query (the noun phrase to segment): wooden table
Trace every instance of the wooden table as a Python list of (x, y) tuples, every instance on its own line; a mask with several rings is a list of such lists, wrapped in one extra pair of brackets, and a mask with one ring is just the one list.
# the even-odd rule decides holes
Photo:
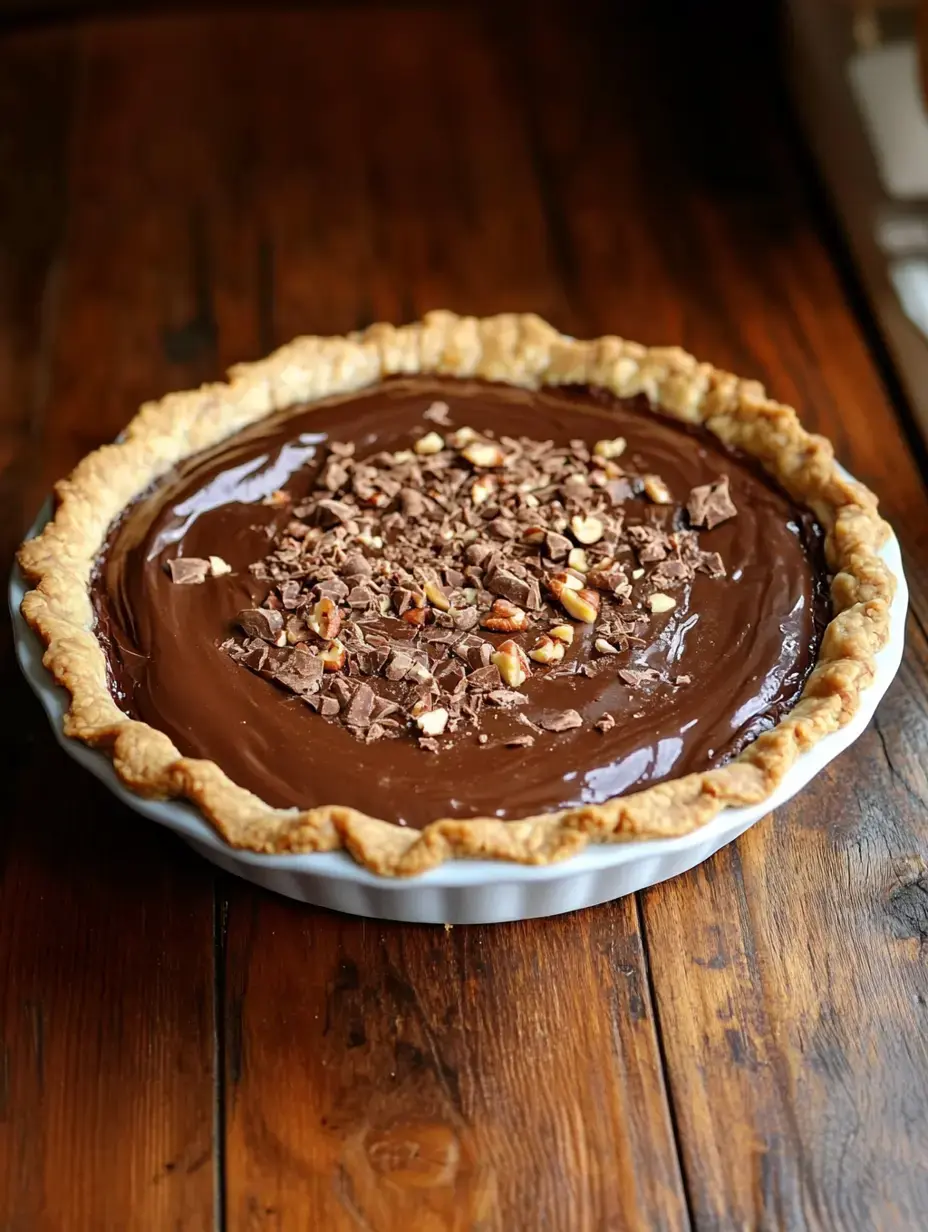
[(0, 45), (0, 520), (8, 556), (51, 482), (120, 428), (141, 400), (208, 378), (301, 332), (344, 331), (379, 318), (407, 320), (436, 305), (477, 312), (532, 308), (575, 335), (613, 331), (654, 343), (668, 341), (765, 383), (835, 441), (845, 464), (880, 493), (904, 543), (913, 599), (904, 667), (866, 735), (799, 798), (695, 872), (613, 905), (547, 921), (449, 930), (360, 921), (298, 906), (225, 877), (121, 805), (59, 750), (4, 641), (3, 680), (8, 782), (0, 848), (0, 1228), (7, 1232), (143, 1229), (491, 1230), (924, 1228), (928, 1205), (928, 636), (928, 503), (901, 407), (838, 251), (766, 53), (773, 33), (751, 5), (662, 7), (641, 4), (448, 10), (322, 7), (301, 13), (147, 17), (20, 31)]

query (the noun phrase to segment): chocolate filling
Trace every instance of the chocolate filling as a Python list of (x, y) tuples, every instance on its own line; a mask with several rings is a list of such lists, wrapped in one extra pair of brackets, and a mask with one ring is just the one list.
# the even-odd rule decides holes
[[(131, 506), (109, 536), (91, 589), (114, 696), (127, 713), (166, 733), (185, 755), (211, 758), (238, 783), (278, 807), (345, 804), (417, 828), (439, 816), (519, 818), (577, 803), (590, 803), (727, 761), (794, 704), (814, 661), (827, 612), (820, 528), (749, 461), (731, 454), (706, 433), (685, 429), (632, 403), (581, 390), (530, 392), (486, 384), (417, 378), (393, 382), (267, 421), (179, 468)], [(552, 442), (563, 451), (621, 437), (628, 443), (617, 467), (632, 478), (613, 487), (614, 509), (624, 529), (618, 598), (631, 639), (614, 636), (604, 654), (601, 624), (555, 617), (549, 590), (526, 633), (475, 631), (495, 648), (513, 637), (529, 651), (557, 618), (573, 624), (574, 638), (561, 663), (533, 665), (516, 705), (486, 705), (432, 738), (401, 710), (386, 738), (366, 739), (371, 719), (369, 681), (348, 664), (338, 674), (346, 683), (338, 710), (319, 702), (319, 674), (288, 669), (275, 682), (249, 648), (271, 646), (293, 615), (280, 603), (281, 583), (262, 562), (293, 542), (294, 510), (304, 509), (306, 525), (336, 526), (348, 516), (335, 497), (319, 506), (321, 470), (333, 466), (333, 444), (351, 443), (357, 461), (412, 448), (430, 431), (448, 437), (465, 426), (500, 442)], [(647, 557), (657, 537), (678, 534), (710, 564), (675, 577)], [(406, 599), (401, 586), (378, 632), (389, 638)], [(538, 548), (539, 564), (565, 550), (556, 537)], [(452, 622), (440, 609), (429, 612), (430, 630)], [(656, 577), (674, 605), (653, 604)], [(312, 636), (297, 649), (317, 653), (326, 643)], [(620, 610), (609, 610), (610, 630), (621, 632)], [(438, 423), (429, 409), (436, 400), (448, 405)], [(404, 623), (401, 633), (420, 639), (423, 631)], [(306, 581), (303, 617), (312, 615)], [(377, 543), (359, 550), (376, 561)], [(603, 611), (615, 600), (609, 587)]]

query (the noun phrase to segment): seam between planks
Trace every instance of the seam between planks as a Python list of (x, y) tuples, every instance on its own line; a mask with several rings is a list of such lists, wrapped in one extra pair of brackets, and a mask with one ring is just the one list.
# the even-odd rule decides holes
[(213, 1069), (214, 1085), (213, 1122), (214, 1206), (213, 1226), (216, 1232), (225, 1232), (227, 1225), (227, 1163), (226, 1140), (227, 1103), (226, 1092), (226, 1053), (225, 1028), (226, 971), (229, 904), (222, 875), (218, 873), (213, 878)]
[(661, 1073), (661, 1083), (676, 1156), (678, 1183), (684, 1199), (688, 1229), (697, 1228), (693, 1199), (682, 1150), (682, 1137), (670, 1077), (670, 1070), (664, 1044), (664, 1037), (650, 954), (650, 947), (642, 903), (642, 890), (634, 894), (636, 919), (641, 942), (642, 958)]

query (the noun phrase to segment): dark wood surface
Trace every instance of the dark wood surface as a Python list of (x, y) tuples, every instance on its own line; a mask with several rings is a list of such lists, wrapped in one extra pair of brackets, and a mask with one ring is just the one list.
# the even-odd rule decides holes
[(774, 31), (750, 6), (686, 5), (667, 10), (644, 3), (602, 7), (366, 8), (111, 19), (10, 35), (0, 46), (0, 518), (7, 557), (53, 479), (118, 430), (141, 400), (212, 376), (301, 332), (335, 332), (440, 306), (475, 312), (532, 308), (575, 335), (614, 331), (649, 342), (674, 342), (763, 382), (834, 440), (846, 465), (879, 492), (904, 544), (913, 598), (905, 666), (866, 735), (797, 799), (695, 872), (612, 905), (547, 921), (454, 930), (364, 922), (291, 904), (227, 878), (119, 804), (59, 750), (2, 637), (7, 800), (0, 835), (0, 1230), (119, 1229), (517, 1230), (922, 1228), (928, 1206), (928, 501), (918, 467), (866, 341), (766, 54)]

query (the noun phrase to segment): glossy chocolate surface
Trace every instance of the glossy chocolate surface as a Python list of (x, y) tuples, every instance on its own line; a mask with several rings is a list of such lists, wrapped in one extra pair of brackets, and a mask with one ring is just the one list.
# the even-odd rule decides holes
[[(815, 658), (826, 615), (819, 528), (751, 464), (728, 453), (706, 434), (689, 432), (637, 405), (579, 391), (527, 392), (500, 386), (418, 378), (390, 383), (269, 421), (188, 462), (133, 505), (110, 534), (93, 587), (100, 639), (107, 653), (114, 695), (127, 713), (167, 733), (184, 755), (213, 759), (237, 782), (276, 806), (350, 805), (373, 815), (414, 827), (443, 816), (519, 818), (573, 804), (594, 802), (727, 761), (794, 704)], [(300, 498), (312, 487), (320, 445), (328, 439), (354, 441), (359, 457), (408, 447), (432, 427), (422, 414), (436, 397), (448, 402), (452, 425), (556, 441), (624, 436), (629, 444), (623, 462), (662, 476), (679, 504), (692, 488), (728, 475), (738, 516), (700, 535), (702, 547), (722, 554), (728, 576), (713, 580), (701, 574), (678, 592), (675, 610), (652, 618), (648, 644), (621, 655), (615, 667), (655, 667), (662, 680), (631, 689), (611, 672), (588, 678), (578, 668), (590, 657), (595, 628), (581, 624), (567, 658), (579, 670), (550, 680), (536, 675), (525, 685), (527, 718), (573, 707), (584, 718), (584, 726), (558, 734), (542, 731), (531, 748), (507, 748), (496, 741), (517, 729), (513, 711), (486, 711), (480, 730), (492, 737), (483, 748), (472, 730), (438, 753), (427, 753), (406, 737), (365, 745), (268, 681), (238, 666), (222, 648), (239, 610), (261, 602), (269, 589), (250, 575), (247, 566), (262, 557), (288, 514), (260, 502), (281, 488)], [(202, 585), (174, 585), (164, 565), (171, 557), (223, 556), (235, 572)], [(666, 528), (666, 511), (635, 498), (627, 502), (626, 517)], [(605, 735), (591, 726), (606, 711), (617, 721)]]

